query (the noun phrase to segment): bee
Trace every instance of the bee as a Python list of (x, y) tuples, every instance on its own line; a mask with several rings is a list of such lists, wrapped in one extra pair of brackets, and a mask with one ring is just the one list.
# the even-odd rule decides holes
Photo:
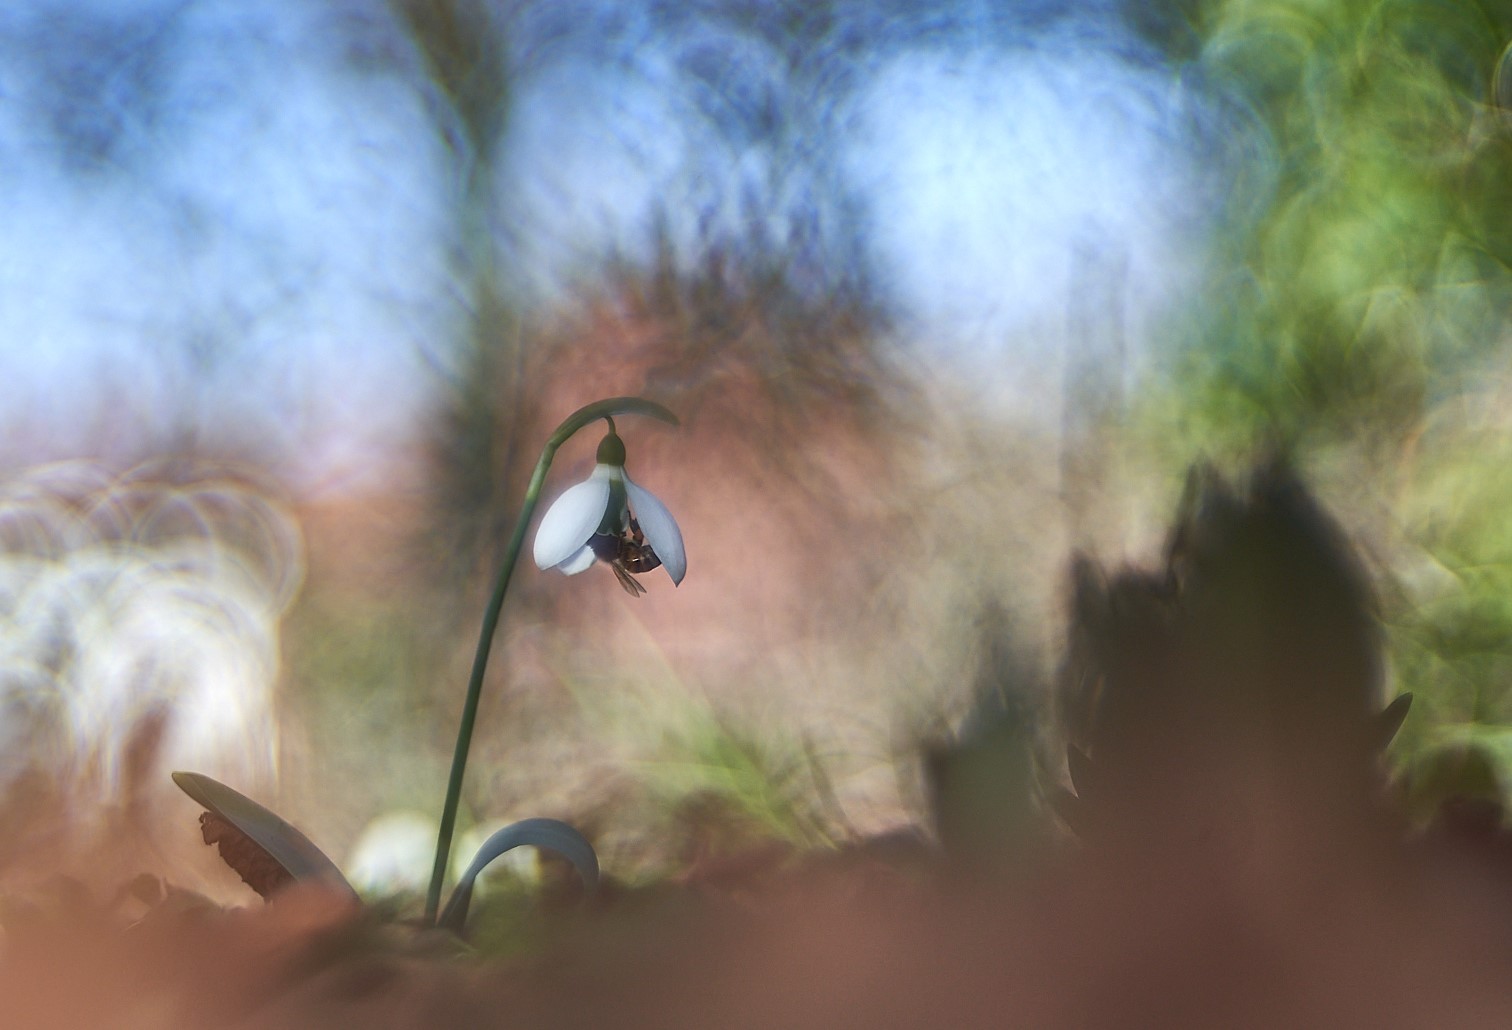
[(621, 586), (634, 598), (646, 594), (646, 588), (632, 578), (632, 574), (638, 575), (649, 572), (661, 566), (662, 562), (653, 549), (646, 541), (637, 521), (631, 515), (626, 530), (620, 535), (598, 534), (589, 542), (597, 558), (610, 566)]

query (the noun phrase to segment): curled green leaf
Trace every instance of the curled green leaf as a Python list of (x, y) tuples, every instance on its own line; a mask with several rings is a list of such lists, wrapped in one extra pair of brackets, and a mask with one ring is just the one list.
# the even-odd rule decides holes
[(495, 859), (518, 846), (534, 846), (552, 851), (562, 856), (571, 864), (589, 892), (595, 891), (599, 878), (599, 867), (596, 853), (585, 837), (569, 824), (551, 818), (529, 818), (509, 825), (491, 835), (484, 843), (460, 879), (436, 924), (460, 935), (464, 928), (476, 878)]

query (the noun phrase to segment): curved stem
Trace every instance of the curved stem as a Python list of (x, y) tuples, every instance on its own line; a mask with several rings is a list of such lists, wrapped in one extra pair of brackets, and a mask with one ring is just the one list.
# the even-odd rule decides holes
[(438, 835), (436, 855), (426, 900), (424, 921), (433, 925), (436, 921), (457, 817), (466, 763), (476, 719), (489, 654), (501, 615), (508, 585), (548, 471), (557, 449), (581, 428), (601, 418), (608, 419), (615, 414), (633, 413), (651, 417), (675, 426), (678, 422), (676, 416), (660, 405), (636, 397), (619, 397), (596, 402), (579, 409), (562, 422), (547, 441), (530, 480), (484, 617), (460, 722)]

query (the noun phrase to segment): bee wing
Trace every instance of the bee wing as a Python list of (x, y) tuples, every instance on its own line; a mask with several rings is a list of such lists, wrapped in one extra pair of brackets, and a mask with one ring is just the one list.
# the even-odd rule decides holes
[(646, 593), (646, 588), (634, 579), (620, 563), (610, 563), (611, 568), (623, 588), (633, 597), (638, 597)]

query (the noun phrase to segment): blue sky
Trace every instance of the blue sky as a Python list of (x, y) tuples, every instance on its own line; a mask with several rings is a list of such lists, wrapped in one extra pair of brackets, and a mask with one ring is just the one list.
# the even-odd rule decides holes
[[(1217, 153), (1229, 132), (1208, 100), (1095, 4), (1057, 20), (1030, 4), (831, 4), (829, 20), (791, 26), (801, 4), (542, 2), (498, 5), (495, 29), (511, 75), (496, 159), (483, 171), (500, 291), (525, 312), (567, 306), (614, 258), (648, 262), (660, 229), (682, 268), (695, 269), (710, 246), (782, 250), (816, 291), (859, 280), (887, 313), (900, 355), (972, 384), (985, 411), (1022, 404), (1058, 368), (1075, 299), (1093, 288), (1119, 306), (1135, 352), (1200, 275), (1204, 242), (1225, 199)], [(457, 367), (468, 302), (462, 187), (470, 156), (456, 145), (455, 120), (411, 39), (383, 4), (330, 0), (12, 0), (0, 17), (0, 460), (8, 468), (85, 453), (124, 461), (186, 444), (247, 454), (304, 491), (364, 487), (389, 456), (412, 447)]]

